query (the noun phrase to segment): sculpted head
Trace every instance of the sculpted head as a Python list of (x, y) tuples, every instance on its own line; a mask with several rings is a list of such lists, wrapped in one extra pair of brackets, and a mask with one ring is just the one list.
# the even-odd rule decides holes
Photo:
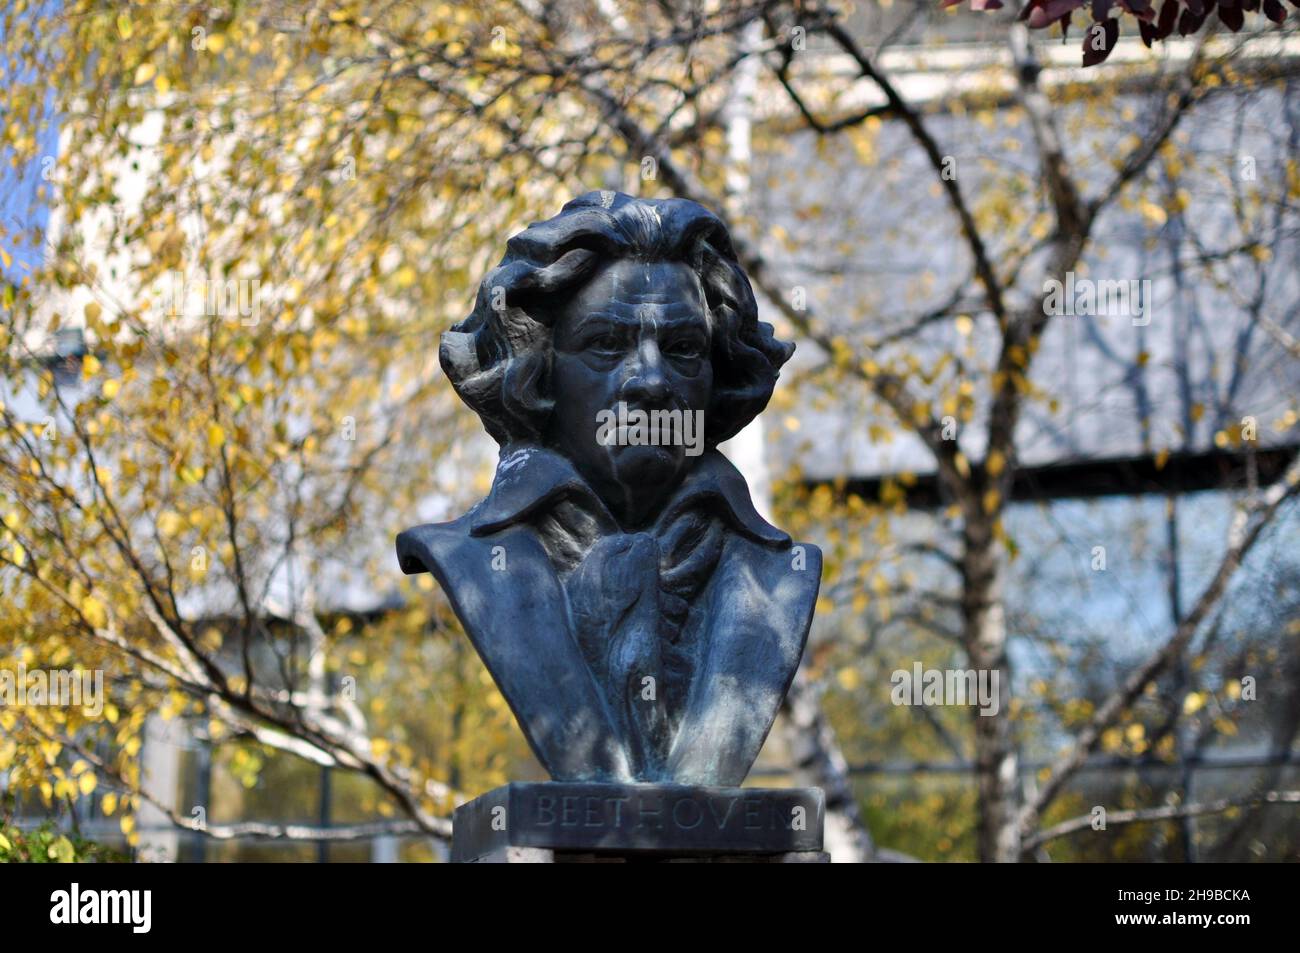
[[(630, 528), (647, 520), (686, 473), (698, 453), (732, 437), (766, 406), (781, 367), (794, 345), (775, 340), (770, 325), (760, 322), (750, 284), (739, 266), (724, 224), (701, 205), (683, 200), (645, 200), (614, 192), (591, 192), (568, 203), (555, 218), (535, 224), (509, 240), (504, 260), (481, 282), (473, 314), (444, 335), (439, 358), (454, 387), (502, 446), (522, 441), (542, 444), (567, 456), (620, 520)], [(647, 420), (652, 422), (651, 440), (627, 431)]]

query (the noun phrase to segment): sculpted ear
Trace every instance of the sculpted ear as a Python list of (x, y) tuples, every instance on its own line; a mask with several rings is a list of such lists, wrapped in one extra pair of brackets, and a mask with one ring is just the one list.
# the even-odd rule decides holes
[(549, 345), (511, 360), (507, 363), (501, 389), (503, 407), (518, 422), (522, 431), (532, 434), (541, 434), (554, 405), (547, 391), (552, 352)]
[(509, 434), (502, 401), (503, 382), (507, 364), (503, 361), (482, 368), (478, 357), (475, 333), (450, 330), (443, 333), (439, 353), (440, 364), (457, 393), (466, 404), (479, 415), (490, 435), (501, 445), (509, 441)]

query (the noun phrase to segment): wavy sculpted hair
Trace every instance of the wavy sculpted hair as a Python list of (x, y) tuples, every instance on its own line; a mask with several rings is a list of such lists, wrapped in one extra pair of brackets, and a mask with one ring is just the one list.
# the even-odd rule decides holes
[(711, 212), (693, 201), (642, 199), (611, 191), (592, 191), (570, 201), (555, 218), (533, 224), (509, 240), (505, 256), (480, 284), (473, 313), (441, 336), (440, 363), (460, 397), (479, 415), (489, 433), (500, 444), (541, 440), (554, 402), (548, 390), (552, 352), (552, 330), (562, 302), (605, 266), (619, 259), (687, 263), (699, 277), (709, 313), (714, 381), (711, 405), (705, 415), (706, 442), (710, 447), (733, 436), (767, 406), (780, 369), (793, 353), (794, 344), (776, 340), (771, 325), (757, 320), (757, 307), (750, 284), (738, 263), (725, 224)]

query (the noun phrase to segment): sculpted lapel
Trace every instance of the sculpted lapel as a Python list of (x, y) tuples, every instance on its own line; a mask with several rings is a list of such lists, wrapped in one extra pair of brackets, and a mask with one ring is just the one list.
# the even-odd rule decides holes
[[(431, 572), (442, 586), (464, 628), (519, 723), (537, 758), (557, 780), (631, 780), (630, 766), (599, 690), (570, 632), (565, 599), (540, 543), (522, 526), (487, 537), (470, 536), (467, 517), (450, 523), (421, 525), (398, 535), (397, 548), (402, 569), (408, 573)], [(508, 571), (492, 570), (495, 546), (503, 546)]]
[(682, 726), (674, 742), (667, 777), (680, 783), (740, 785), (757, 757), (793, 679), (803, 653), (820, 584), (821, 552), (815, 545), (799, 544), (780, 550), (765, 550), (738, 536), (727, 543), (731, 548), (711, 583), (707, 597), (708, 634), (701, 663), (695, 675)]

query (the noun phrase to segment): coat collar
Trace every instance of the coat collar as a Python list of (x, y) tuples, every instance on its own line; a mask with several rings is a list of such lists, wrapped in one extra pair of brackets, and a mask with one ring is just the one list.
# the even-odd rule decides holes
[[(528, 519), (566, 498), (577, 500), (611, 531), (618, 526), (601, 500), (568, 459), (559, 453), (533, 444), (514, 443), (502, 448), (490, 495), (471, 513), (470, 532), (474, 537), (491, 534)], [(668, 502), (658, 521), (662, 525), (702, 499), (708, 499), (731, 526), (759, 543), (779, 549), (791, 546), (790, 536), (765, 521), (754, 506), (744, 477), (724, 455), (712, 448), (701, 455)]]

